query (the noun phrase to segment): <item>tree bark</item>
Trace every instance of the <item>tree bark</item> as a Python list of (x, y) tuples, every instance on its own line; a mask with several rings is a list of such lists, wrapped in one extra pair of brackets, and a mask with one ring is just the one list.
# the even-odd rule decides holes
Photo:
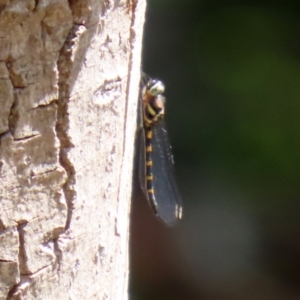
[(118, 1), (106, 0), (17, 0), (13, 1), (0, 1), (0, 299), (127, 299), (128, 271), (128, 239), (132, 170), (137, 104), (139, 89), (142, 34), (144, 20), (145, 0)]

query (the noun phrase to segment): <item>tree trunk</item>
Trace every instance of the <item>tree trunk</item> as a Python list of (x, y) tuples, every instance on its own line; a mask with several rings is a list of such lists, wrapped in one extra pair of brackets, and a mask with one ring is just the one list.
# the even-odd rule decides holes
[(128, 269), (128, 236), (134, 139), (140, 71), (140, 62), (145, 0), (118, 1), (100, 0), (17, 0), (13, 1), (0, 1), (0, 299), (127, 299)]

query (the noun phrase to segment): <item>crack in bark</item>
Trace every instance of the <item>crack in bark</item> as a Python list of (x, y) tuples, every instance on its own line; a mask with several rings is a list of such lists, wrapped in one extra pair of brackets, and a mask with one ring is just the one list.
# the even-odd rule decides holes
[[(8, 134), (10, 134), (10, 131), (8, 130), (6, 131), (1, 133), (0, 136), (0, 148), (1, 146), (2, 138)], [(0, 169), (3, 164), (2, 162), (0, 166)]]
[[(6, 228), (2, 220), (0, 218), (0, 232), (5, 230)], [(0, 169), (1, 171), (1, 166), (2, 162), (0, 160)]]
[[(24, 238), (24, 234), (23, 236), (22, 230), (28, 223), (28, 221), (24, 222), (22, 222), (18, 221), (17, 230), (19, 238), (19, 253), (18, 257), (19, 261), (19, 268), (20, 270), (23, 264), (23, 266), (25, 266), (26, 256), (24, 244), (25, 243)], [(21, 270), (20, 271), (20, 277), (21, 275)]]
[(53, 238), (54, 253), (56, 258), (54, 262), (53, 263), (54, 266), (57, 265), (57, 276), (60, 277), (60, 271), (61, 267), (60, 269), (61, 264), (60, 263), (62, 259), (62, 251), (59, 246), (58, 239), (58, 238), (54, 239)]
[[(20, 273), (20, 276), (25, 278), (28, 277), (30, 278), (30, 276), (33, 276), (45, 269), (48, 268), (48, 267), (54, 265), (51, 263), (49, 264), (44, 266), (40, 268), (34, 272), (30, 273)], [(20, 281), (19, 286), (21, 283)]]
[(28, 112), (36, 110), (43, 108), (47, 108), (53, 106), (51, 105), (57, 104), (58, 99), (57, 101), (57, 99), (54, 99), (49, 102), (50, 103), (44, 104), (40, 104), (37, 106), (31, 108), (25, 111)]
[(15, 88), (13, 85), (12, 80), (11, 82), (12, 86), (14, 87), (13, 91), (13, 95), (14, 99), (12, 104), (10, 110), (8, 118), (8, 130), (13, 138), (14, 134), (14, 133), (17, 121), (19, 117), (19, 114), (16, 108), (17, 106), (17, 98), (15, 95)]
[(30, 274), (20, 274), (20, 282), (16, 285), (13, 286), (9, 291), (6, 300), (15, 299), (23, 299), (22, 296), (23, 295), (24, 295), (26, 291), (30, 286), (35, 279), (38, 274), (43, 272), (43, 271), (53, 264), (51, 264), (48, 265), (41, 268), (35, 272)]
[(11, 262), (15, 263), (15, 261), (11, 260), (4, 260), (0, 259), (0, 262)]
[[(11, 287), (11, 288), (8, 293), (6, 300), (7, 300), (18, 297), (18, 293), (22, 293), (22, 289), (23, 290), (31, 284), (34, 279), (33, 276), (34, 276), (41, 272), (48, 267), (53, 265), (53, 263), (51, 263), (40, 268), (34, 272), (30, 273), (30, 272), (26, 273), (26, 256), (24, 244), (25, 243), (24, 239), (23, 228), (26, 227), (29, 222), (27, 221), (18, 221), (17, 230), (19, 237), (19, 260), (18, 265), (19, 263), (20, 277), (20, 282)], [(0, 260), (0, 262), (12, 262), (14, 261)], [(54, 243), (55, 246), (56, 244), (56, 239), (53, 239)], [(22, 267), (24, 268), (22, 273), (21, 271)], [(51, 241), (50, 239), (48, 242)]]
[(47, 174), (54, 172), (59, 168), (53, 168), (55, 169), (48, 170), (44, 172), (38, 173), (33, 174), (31, 177), (32, 178), (33, 178)]
[(58, 105), (57, 112), (56, 133), (60, 143), (60, 147), (59, 160), (67, 175), (66, 181), (63, 187), (63, 190), (68, 208), (67, 218), (65, 227), (65, 231), (69, 229), (72, 217), (73, 205), (76, 194), (74, 187), (75, 181), (75, 169), (68, 156), (69, 150), (74, 147), (68, 134), (69, 124), (69, 114), (68, 107), (70, 96), (70, 78), (73, 66), (73, 61), (72, 59), (73, 53), (72, 49), (79, 38), (81, 26), (74, 25), (71, 29), (61, 50), (58, 60), (59, 82), (59, 98), (57, 104)]
[(18, 142), (19, 141), (24, 141), (34, 138), (38, 136), (41, 136), (41, 133), (37, 133), (39, 134), (35, 134), (28, 136), (20, 138), (14, 138), (14, 141)]
[(7, 295), (7, 296), (6, 300), (13, 299), (11, 298), (15, 297), (19, 287), (21, 285), (24, 278), (24, 275), (21, 274), (20, 265), (23, 260), (24, 263), (25, 259), (24, 238), (24, 237), (22, 233), (21, 234), (22, 228), (28, 224), (28, 222), (19, 222), (18, 220), (17, 230), (19, 238), (19, 247), (18, 264), (20, 272), (20, 281), (19, 283), (12, 286)]

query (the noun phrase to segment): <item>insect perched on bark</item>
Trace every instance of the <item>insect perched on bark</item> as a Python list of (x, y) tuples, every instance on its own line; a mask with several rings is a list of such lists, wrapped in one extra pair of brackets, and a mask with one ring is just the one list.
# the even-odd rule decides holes
[(174, 177), (174, 162), (170, 144), (164, 120), (165, 106), (165, 98), (162, 94), (164, 91), (164, 86), (162, 82), (155, 79), (150, 79), (147, 75), (142, 74), (141, 84), (140, 115), (141, 130), (142, 134), (141, 143), (139, 175), (141, 186), (156, 216), (168, 226), (174, 225), (176, 221), (182, 217), (182, 203)]

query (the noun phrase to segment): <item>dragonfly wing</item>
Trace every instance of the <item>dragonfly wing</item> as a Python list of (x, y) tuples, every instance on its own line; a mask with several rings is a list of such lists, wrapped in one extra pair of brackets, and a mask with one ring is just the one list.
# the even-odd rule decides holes
[(161, 120), (154, 125), (153, 126), (153, 139), (152, 143), (153, 147), (153, 184), (155, 196), (157, 203), (157, 216), (165, 223), (171, 227), (177, 220), (181, 218), (182, 202), (175, 179), (174, 167), (174, 163), (171, 146), (169, 140), (164, 120)]

